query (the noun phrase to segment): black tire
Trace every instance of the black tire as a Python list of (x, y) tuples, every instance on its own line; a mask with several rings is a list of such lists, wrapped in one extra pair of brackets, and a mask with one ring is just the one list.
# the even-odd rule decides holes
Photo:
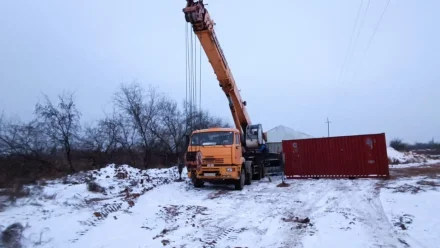
[(259, 166), (257, 170), (258, 170), (258, 173), (253, 175), (254, 180), (261, 180), (263, 173), (263, 167)]
[(240, 178), (236, 181), (235, 186), (235, 190), (242, 190), (244, 188), (245, 180), (246, 176), (244, 168), (243, 167), (240, 175)]
[(194, 187), (196, 188), (200, 188), (204, 186), (204, 182), (200, 180), (196, 179), (194, 182)]
[(253, 175), (253, 171), (251, 168), (251, 171), (247, 173), (246, 172), (245, 185), (251, 185), (252, 183)]

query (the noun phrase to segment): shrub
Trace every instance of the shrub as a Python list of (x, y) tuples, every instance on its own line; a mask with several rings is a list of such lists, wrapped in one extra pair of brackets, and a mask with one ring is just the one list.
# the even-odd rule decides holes
[(20, 182), (16, 182), (13, 186), (12, 188), (7, 188), (1, 191), (0, 192), (0, 196), (7, 196), (10, 201), (14, 202), (19, 198), (26, 197), (30, 195), (30, 191), (28, 188), (24, 188), (22, 184)]
[(390, 145), (390, 146), (396, 150), (401, 152), (409, 150), (408, 149), (408, 144), (404, 143), (401, 139), (396, 139), (398, 138), (391, 140)]
[(20, 223), (14, 223), (6, 228), (3, 232), (2, 230), (1, 239), (1, 241), (5, 247), (21, 248), (22, 247), (21, 242), (22, 235), (24, 228), (22, 224)]

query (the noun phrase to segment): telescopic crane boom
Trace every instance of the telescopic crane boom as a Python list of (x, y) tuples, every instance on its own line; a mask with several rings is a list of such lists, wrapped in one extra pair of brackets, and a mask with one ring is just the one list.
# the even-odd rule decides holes
[(266, 142), (266, 134), (262, 132), (262, 127), (259, 123), (253, 125), (246, 109), (246, 102), (242, 100), (240, 93), (216, 35), (214, 28), (215, 24), (211, 18), (207, 10), (204, 6), (203, 0), (195, 1), (191, 0), (187, 0), (187, 5), (183, 10), (186, 21), (192, 24), (193, 31), (197, 36), (217, 77), (220, 86), (228, 99), (230, 110), (236, 127), (244, 138), (246, 149), (256, 149)]

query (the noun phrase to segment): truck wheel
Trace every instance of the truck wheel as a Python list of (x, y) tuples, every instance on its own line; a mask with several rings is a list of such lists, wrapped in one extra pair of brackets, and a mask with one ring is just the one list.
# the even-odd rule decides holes
[(252, 183), (253, 175), (253, 171), (251, 168), (251, 171), (247, 173), (246, 172), (245, 185), (251, 185)]
[(242, 190), (244, 186), (246, 176), (244, 168), (243, 167), (241, 171), (240, 178), (236, 181), (235, 185), (235, 189), (238, 190)]
[(257, 168), (258, 172), (258, 173), (254, 175), (254, 180), (261, 180), (263, 173), (263, 169), (261, 166)]
[(203, 187), (204, 183), (203, 181), (196, 179), (193, 184), (194, 184), (194, 187), (197, 188)]

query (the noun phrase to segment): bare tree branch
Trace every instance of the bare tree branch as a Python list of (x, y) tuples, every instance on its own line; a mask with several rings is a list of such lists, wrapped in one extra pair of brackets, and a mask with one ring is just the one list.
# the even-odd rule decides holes
[(73, 93), (58, 95), (58, 103), (55, 107), (46, 94), (44, 104), (37, 103), (35, 107), (35, 112), (41, 122), (45, 127), (45, 131), (52, 141), (62, 147), (65, 152), (65, 155), (69, 166), (72, 172), (75, 171), (72, 162), (71, 152), (72, 148), (72, 144), (80, 129), (80, 124), (79, 122), (81, 114), (76, 108), (73, 98)]
[(153, 148), (157, 145), (158, 141), (157, 135), (155, 135), (152, 131), (159, 113), (159, 108), (162, 96), (157, 92), (156, 88), (150, 86), (146, 93), (139, 84), (135, 82), (131, 84), (121, 86), (120, 91), (115, 94), (115, 102), (118, 108), (128, 116), (131, 120), (140, 137), (144, 151), (144, 166), (148, 168), (148, 159)]

